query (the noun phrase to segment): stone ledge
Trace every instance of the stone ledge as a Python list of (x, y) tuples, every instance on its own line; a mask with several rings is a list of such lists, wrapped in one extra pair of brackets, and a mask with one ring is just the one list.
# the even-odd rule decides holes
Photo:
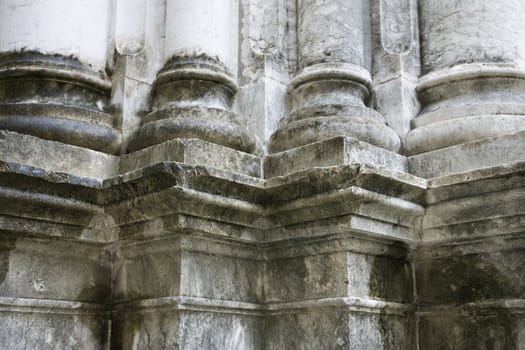
[(426, 194), (426, 204), (435, 204), (443, 201), (465, 197), (481, 195), (487, 193), (514, 189), (522, 187), (525, 183), (525, 161), (518, 161), (497, 166), (480, 169), (431, 179), (427, 181), (428, 187)]
[(475, 172), (482, 168), (488, 168), (501, 166), (508, 163), (521, 162), (525, 161), (525, 152), (523, 152), (523, 146), (525, 143), (525, 132), (521, 132), (486, 138), (449, 147), (412, 156), (408, 158), (408, 167), (410, 173), (423, 178), (437, 178), (460, 173)]
[(274, 227), (283, 226), (332, 217), (351, 213), (384, 221), (410, 227), (417, 226), (419, 217), (424, 214), (424, 208), (417, 204), (397, 198), (384, 195), (355, 186), (341, 189), (322, 194), (296, 199), (271, 208), (268, 213), (268, 218)]
[(271, 315), (287, 314), (313, 310), (321, 308), (332, 308), (345, 309), (351, 312), (367, 313), (393, 315), (405, 315), (414, 311), (414, 307), (410, 304), (398, 303), (372, 299), (367, 299), (352, 297), (341, 297), (337, 298), (333, 298), (315, 299), (291, 302), (274, 303), (264, 304), (263, 308)]
[[(91, 236), (101, 240), (116, 239), (113, 233), (105, 238), (95, 232), (109, 229), (120, 230), (124, 237), (130, 238), (139, 234), (141, 224), (144, 230), (157, 227), (167, 219), (166, 234), (170, 225), (177, 230), (177, 219), (173, 215), (200, 217), (218, 222), (214, 226), (218, 228), (220, 220), (240, 227), (236, 231), (245, 231), (256, 241), (266, 234), (277, 239), (278, 232), (293, 231), (295, 225), (353, 213), (350, 227), (365, 232), (368, 221), (371, 233), (378, 229), (397, 232), (398, 238), (413, 236), (410, 240), (417, 238), (410, 231), (418, 227), (419, 217), (425, 216), (424, 227), (427, 231), (484, 221), (490, 218), (500, 220), (510, 216), (509, 225), (519, 229), (519, 210), (522, 196), (524, 161), (426, 180), (400, 172), (393, 172), (382, 166), (355, 164), (310, 169), (266, 180), (219, 169), (171, 162), (163, 162), (103, 181), (51, 172), (14, 163), (3, 163), (0, 169), (0, 180), (8, 186), (3, 188), (4, 215), (27, 219), (28, 229), (35, 228), (39, 219), (45, 225), (61, 224), (74, 226), (92, 228)], [(489, 203), (497, 203), (502, 210), (499, 215)], [(14, 220), (10, 219), (4, 221), (13, 228)], [(401, 230), (409, 230), (400, 236)], [(472, 205), (480, 210), (472, 210)]]
[(490, 236), (491, 235), (465, 238), (461, 239), (446, 239), (431, 241), (425, 241), (421, 242), (418, 248), (418, 252), (415, 256), (415, 260), (424, 260), (444, 257), (459, 256), (483, 253), (488, 254), (522, 249), (525, 245), (525, 237), (523, 237), (523, 230), (515, 232), (500, 235)]
[(75, 199), (65, 198), (60, 196), (38, 193), (4, 187), (0, 187), (0, 214), (19, 218), (36, 219), (51, 223), (55, 223), (81, 226), (88, 227), (99, 223), (93, 222), (93, 218), (97, 217), (102, 219), (103, 215), (102, 208), (96, 205)]
[(418, 203), (424, 203), (424, 193), (427, 187), (426, 180), (401, 172), (392, 171), (385, 167), (378, 165), (352, 163), (354, 164), (323, 167), (318, 167), (264, 180), (264, 187), (267, 195), (266, 202), (277, 203), (287, 200), (323, 193), (352, 186), (356, 186), (383, 194)]
[(525, 215), (525, 187), (521, 187), (498, 192), (492, 192), (480, 195), (453, 199), (447, 201), (434, 204), (428, 207), (423, 222), (423, 229), (452, 225), (470, 223), (481, 220), (495, 219), (513, 216)]
[(0, 161), (14, 163), (18, 163), (24, 166), (29, 166), (42, 169), (48, 172), (70, 174), (67, 176), (72, 176), (88, 178), (99, 180), (110, 177), (116, 176), (118, 172), (119, 157), (81, 147), (69, 145), (58, 142), (45, 140), (33, 136), (23, 135), (18, 133), (0, 130)]
[[(343, 215), (325, 219), (290, 225), (283, 227), (270, 229), (263, 231), (265, 242), (270, 243), (305, 241), (313, 239), (319, 239), (324, 235), (326, 238), (339, 235), (343, 237), (367, 238), (374, 240), (381, 241), (381, 239), (394, 240), (410, 244), (414, 244), (420, 240), (420, 233), (418, 227), (408, 227), (397, 224), (390, 223), (358, 215), (349, 214), (351, 215)], [(328, 236), (322, 232), (331, 232)], [(384, 234), (388, 231), (388, 235)]]
[(270, 260), (280, 258), (292, 258), (312, 256), (317, 254), (340, 253), (353, 253), (396, 258), (406, 258), (411, 248), (407, 242), (396, 240), (385, 234), (380, 237), (376, 237), (372, 236), (367, 233), (363, 234), (351, 232), (342, 233), (326, 234), (321, 236), (304, 238), (304, 237), (278, 241), (268, 242), (262, 245), (263, 250), (261, 253), (264, 258)]
[(402, 176), (414, 183), (419, 182), (424, 183), (425, 178), (434, 183), (441, 182), (436, 178), (461, 177), (468, 173), (473, 176), (490, 168), (503, 168), (509, 164), (516, 164), (525, 162), (521, 149), (525, 132), (516, 133), (487, 138), (413, 156), (408, 158), (350, 137), (339, 137), (317, 142), (282, 152), (270, 155), (263, 159), (256, 156), (197, 139), (176, 139), (119, 157), (79, 147), (41, 139), (36, 137), (0, 130), (0, 161), (25, 167), (36, 169), (71, 180), (75, 178), (81, 179), (84, 183), (94, 186), (98, 183), (114, 183), (116, 178), (124, 179), (138, 173), (143, 169), (153, 167), (161, 163), (178, 163), (190, 166), (200, 166), (211, 171), (222, 171), (236, 176), (267, 179), (263, 186), (268, 186), (285, 178), (296, 176), (318, 168), (340, 167), (346, 165), (357, 165), (379, 169), (383, 168), (387, 176), (398, 177)]
[(271, 239), (267, 231), (260, 232), (261, 236), (257, 239), (247, 239), (240, 235), (220, 235), (216, 233), (214, 225), (206, 220), (201, 218), (186, 217), (182, 220), (196, 220), (203, 221), (203, 225), (210, 225), (204, 229), (200, 229), (190, 224), (186, 226), (181, 226), (164, 235), (153, 235), (119, 240), (119, 256), (127, 258), (165, 252), (185, 251), (198, 252), (206, 252), (210, 254), (263, 261), (277, 257), (289, 257), (310, 256), (314, 250), (316, 253), (339, 252), (351, 252), (375, 255), (398, 257), (405, 256), (407, 251), (420, 242), (417, 238), (395, 237), (387, 235), (383, 232), (375, 234), (367, 229), (358, 229), (352, 226), (352, 219), (364, 220), (368, 224), (368, 219), (352, 215), (348, 215), (315, 222), (304, 223), (309, 226), (297, 225), (297, 230), (310, 230), (311, 234), (298, 236), (275, 233), (275, 238)]
[(262, 256), (258, 249), (258, 245), (253, 242), (247, 242), (224, 237), (218, 238), (196, 232), (190, 236), (185, 234), (179, 234), (162, 237), (157, 238), (153, 240), (147, 238), (126, 242), (120, 242), (118, 249), (119, 258), (130, 259), (151, 254), (155, 254), (171, 252), (196, 252), (225, 257), (233, 257), (241, 259), (246, 259), (261, 260)]
[(525, 314), (525, 299), (501, 299), (499, 300), (495, 300), (472, 302), (458, 305), (458, 304), (437, 305), (429, 306), (419, 306), (416, 312), (415, 312), (417, 316), (428, 316), (455, 313), (462, 314), (466, 313), (487, 314), (497, 314), (501, 312), (515, 314)]
[(488, 238), (491, 239), (504, 240), (508, 236), (514, 236), (522, 234), (525, 223), (525, 215), (514, 215), (516, 216), (499, 217), (488, 219), (481, 219), (470, 222), (425, 228), (423, 230), (423, 242), (430, 244), (444, 242), (450, 242), (451, 245), (463, 241), (470, 241), (474, 242)]
[(4, 297), (0, 297), (0, 312), (15, 313), (39, 313), (57, 315), (78, 315), (109, 316), (109, 309), (108, 304), (90, 303), (74, 301), (45, 299), (27, 298), (22, 298), (18, 297), (14, 298)]
[(169, 215), (180, 214), (202, 217), (248, 227), (262, 229), (277, 228), (283, 226), (333, 217), (352, 213), (407, 227), (418, 226), (419, 218), (425, 212), (422, 206), (400, 199), (383, 195), (352, 186), (348, 188), (332, 191), (326, 194), (291, 200), (274, 207), (267, 207), (241, 200), (229, 198), (193, 190), (178, 186), (173, 186), (165, 191), (141, 196), (132, 200), (128, 200), (107, 206), (105, 213), (114, 220), (117, 226), (124, 227), (137, 223), (160, 219)]
[(259, 157), (212, 143), (196, 139), (175, 139), (128, 154), (122, 156), (120, 162), (120, 174), (124, 174), (134, 170), (150, 166), (167, 161), (183, 163), (189, 165), (197, 165), (220, 169), (231, 172), (256, 177), (261, 177), (261, 161)]
[(152, 312), (159, 310), (188, 311), (222, 313), (260, 316), (286, 314), (308, 311), (306, 312), (311, 312), (316, 309), (325, 308), (333, 308), (344, 309), (352, 312), (394, 315), (403, 315), (414, 312), (414, 307), (410, 304), (406, 304), (390, 302), (379, 300), (348, 297), (302, 300), (302, 301), (276, 303), (253, 303), (216, 299), (181, 296), (171, 296), (173, 297), (154, 298), (128, 302), (116, 303), (114, 309), (117, 313)]
[(216, 299), (194, 297), (182, 296), (171, 296), (169, 297), (156, 298), (117, 303), (114, 306), (114, 310), (119, 313), (138, 312), (151, 312), (159, 310), (208, 312), (259, 316), (263, 315), (261, 304), (254, 303)]
[(386, 166), (390, 171), (402, 172), (406, 172), (407, 166), (407, 159), (403, 156), (355, 139), (350, 137), (336, 137), (328, 140), (320, 141), (281, 152), (269, 155), (264, 160), (264, 177), (268, 179), (278, 176), (283, 176), (292, 173), (317, 167), (324, 167), (353, 164), (368, 164)]

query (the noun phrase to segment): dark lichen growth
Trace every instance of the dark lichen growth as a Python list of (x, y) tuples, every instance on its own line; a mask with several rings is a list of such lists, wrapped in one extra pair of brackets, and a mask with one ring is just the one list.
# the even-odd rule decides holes
[(228, 69), (218, 56), (213, 57), (202, 53), (198, 53), (195, 52), (191, 53), (177, 53), (170, 57), (166, 62), (163, 69), (159, 73), (172, 70), (179, 68), (193, 67), (194, 68), (206, 68), (227, 73), (228, 73)]
[(56, 53), (52, 54), (48, 54), (33, 50), (29, 50), (22, 48), (23, 49), (5, 52), (0, 53), (0, 68), (10, 66), (24, 64), (37, 63), (53, 66), (62, 67), (66, 67), (69, 69), (94, 72), (105, 76), (107, 73), (99, 69), (95, 69), (92, 65), (81, 61), (77, 55), (65, 55)]

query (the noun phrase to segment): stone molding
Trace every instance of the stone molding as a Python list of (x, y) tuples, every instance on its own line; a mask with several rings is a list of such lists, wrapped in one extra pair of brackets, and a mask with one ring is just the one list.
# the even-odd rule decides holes
[(73, 58), (56, 55), (46, 55), (35, 52), (3, 54), (0, 58), (0, 95), (1, 101), (0, 128), (35, 136), (41, 138), (114, 154), (119, 152), (120, 133), (115, 118), (108, 109), (109, 99), (112, 84), (105, 73), (97, 71)]
[[(22, 245), (32, 246), (37, 242), (55, 242), (39, 254), (61, 255), (69, 245), (71, 259), (86, 259), (84, 254), (76, 255), (76, 251), (87, 244), (92, 252), (100, 251), (100, 255), (88, 258), (94, 266), (112, 264), (111, 274), (101, 279), (94, 289), (81, 290), (83, 275), (67, 289), (92, 302), (105, 281), (112, 281), (112, 301), (103, 303), (99, 311), (84, 313), (82, 304), (43, 304), (27, 293), (28, 315), (48, 307), (55, 307), (57, 315), (96, 319), (103, 323), (113, 321), (112, 342), (128, 344), (132, 336), (140, 336), (151, 318), (186, 332), (185, 322), (199, 322), (201, 315), (212, 322), (249, 322), (245, 336), (254, 341), (253, 334), (272, 322), (289, 322), (290, 316), (301, 320), (313, 315), (337, 314), (360, 329), (368, 329), (353, 317), (363, 317), (373, 324), (384, 322), (396, 324), (407, 332), (413, 332), (412, 324), (417, 318), (425, 327), (439, 321), (442, 309), (447, 309), (456, 318), (465, 313), (463, 308), (448, 308), (450, 304), (413, 299), (411, 278), (419, 278), (418, 295), (427, 296), (432, 285), (420, 282), (428, 278), (429, 264), (452, 264), (469, 256), (514, 256), (521, 245), (524, 161), (431, 179), (425, 179), (406, 173), (408, 162), (386, 151), (347, 137), (321, 142), (270, 156), (267, 160), (199, 140), (173, 140), (121, 158), (120, 170), (103, 179), (76, 176), (9, 162), (0, 167), (2, 180), (0, 223), (5, 238), (12, 238), (11, 259), (28, 259)], [(456, 299), (476, 317), (486, 317), (488, 310), (498, 317), (508, 309), (518, 316), (519, 295), (513, 293), (521, 288), (518, 281), (509, 290), (487, 306), (474, 299)], [(297, 164), (324, 147), (341, 156), (312, 167)], [(203, 156), (210, 153), (210, 148), (227, 156), (229, 163), (218, 163), (216, 168)], [(348, 285), (337, 279), (318, 283), (319, 276), (339, 276), (338, 272), (348, 275)], [(412, 337), (393, 335), (388, 340), (411, 347)], [(294, 274), (305, 264), (311, 268), (304, 278), (296, 279)], [(32, 281), (46, 288), (54, 283), (52, 272), (46, 280)], [(21, 286), (25, 283), (8, 275), (4, 285)], [(260, 171), (263, 166), (283, 167), (274, 175)], [(141, 330), (133, 335), (126, 333), (131, 324)], [(277, 329), (265, 328), (269, 337), (279, 334)], [(376, 271), (370, 275), (357, 273), (360, 269)], [(222, 279), (216, 280), (209, 275), (219, 271)], [(4, 308), (10, 316), (18, 306)], [(351, 335), (344, 341), (358, 341), (359, 337)], [(74, 305), (79, 305), (79, 311), (67, 311)], [(279, 284), (282, 279), (288, 280), (286, 288)], [(173, 160), (161, 160), (169, 152)], [(397, 171), (390, 170), (388, 163), (398, 167)]]

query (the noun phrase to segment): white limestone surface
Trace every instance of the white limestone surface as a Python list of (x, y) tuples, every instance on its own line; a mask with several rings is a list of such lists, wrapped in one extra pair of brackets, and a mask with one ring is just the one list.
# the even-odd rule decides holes
[(444, 1), (422, 0), (420, 4), (420, 20), (423, 70), (425, 73), (465, 63), (481, 63), (510, 64), (523, 67), (525, 62), (525, 29), (522, 18), (525, 11), (525, 2), (521, 0), (480, 0), (476, 1), (466, 0), (448, 0)]
[(178, 1), (167, 1), (166, 16), (165, 58), (168, 59), (175, 54), (189, 55), (204, 54), (209, 57), (218, 58), (233, 74), (237, 69), (237, 63), (238, 39), (238, 0), (196, 0), (188, 1), (184, 0)]
[(110, 52), (108, 48), (112, 17), (112, 2), (108, 0), (77, 0), (73, 1), (53, 0), (0, 0), (0, 12), (2, 16), (0, 23), (0, 52), (27, 50), (50, 54), (73, 55), (98, 69), (104, 69)]

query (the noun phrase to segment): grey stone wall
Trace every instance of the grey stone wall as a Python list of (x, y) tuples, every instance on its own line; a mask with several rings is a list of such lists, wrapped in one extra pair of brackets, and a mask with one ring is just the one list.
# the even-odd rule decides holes
[(525, 11), (520, 1), (342, 0), (202, 0), (94, 1), (0, 0), (0, 349), (155, 349), (245, 349), (256, 350), (299, 349), (430, 349), (525, 349), (525, 131), (523, 39), (520, 17)]

